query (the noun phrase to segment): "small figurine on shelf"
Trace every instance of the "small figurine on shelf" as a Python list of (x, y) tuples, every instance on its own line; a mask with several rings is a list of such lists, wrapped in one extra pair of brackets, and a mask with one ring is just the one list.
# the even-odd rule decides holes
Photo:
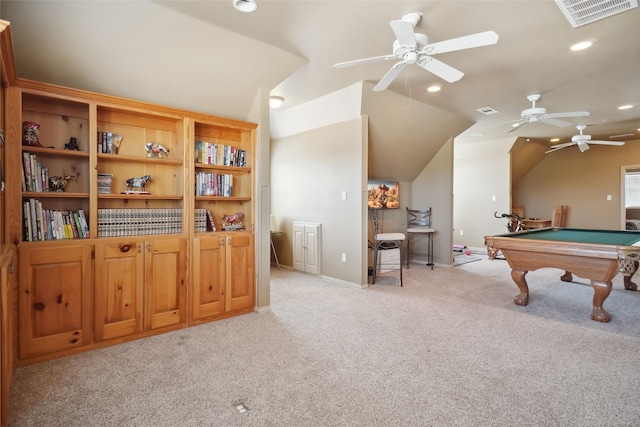
[(80, 151), (79, 144), (78, 146), (77, 138), (73, 137), (71, 137), (69, 141), (69, 143), (65, 144), (64, 147), (67, 150), (73, 150)]
[(159, 158), (163, 156), (168, 159), (169, 150), (162, 145), (158, 143), (152, 141), (145, 144), (145, 149), (147, 152), (148, 157), (157, 157)]
[[(145, 175), (138, 178), (130, 178), (126, 180), (127, 190), (121, 194), (151, 194), (145, 189), (147, 183), (152, 181), (151, 176), (149, 175)], [(139, 190), (134, 190), (135, 187)]]
[(236, 230), (245, 229), (244, 225), (242, 221), (244, 217), (244, 212), (236, 212), (235, 214), (229, 215), (223, 215), (222, 219), (223, 221), (223, 227), (222, 225), (223, 230)]
[(66, 187), (69, 181), (75, 180), (75, 176), (64, 175), (62, 176), (53, 176), (49, 177), (49, 187), (50, 191), (61, 192), (66, 191)]

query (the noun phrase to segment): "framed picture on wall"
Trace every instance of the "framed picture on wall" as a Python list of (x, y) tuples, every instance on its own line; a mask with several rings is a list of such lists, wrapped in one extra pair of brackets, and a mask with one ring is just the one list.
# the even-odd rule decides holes
[(397, 181), (388, 181), (368, 180), (368, 207), (376, 209), (396, 209), (400, 207), (399, 198), (399, 186)]

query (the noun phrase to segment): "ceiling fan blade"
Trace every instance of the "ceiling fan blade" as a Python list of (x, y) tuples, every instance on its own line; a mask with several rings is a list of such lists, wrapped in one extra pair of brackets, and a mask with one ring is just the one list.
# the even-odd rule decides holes
[(550, 113), (546, 115), (546, 117), (551, 118), (559, 118), (580, 117), (584, 117), (589, 116), (590, 113), (586, 111), (578, 111), (574, 112), (554, 113)]
[(626, 144), (622, 141), (610, 141), (594, 140), (590, 140), (589, 143), (590, 144), (604, 145), (617, 146), (621, 146)]
[(421, 55), (418, 59), (416, 63), (422, 68), (432, 73), (450, 83), (460, 80), (464, 75), (464, 73), (438, 60), (427, 55)]
[(497, 43), (499, 38), (498, 34), (493, 31), (484, 32), (473, 34), (430, 44), (424, 47), (422, 52), (430, 55), (437, 54), (490, 45)]
[(541, 119), (542, 122), (550, 124), (555, 126), (562, 127), (567, 127), (571, 125), (571, 123), (565, 121), (559, 120), (552, 118), (548, 118), (548, 115)]
[(414, 31), (414, 27), (412, 23), (406, 21), (400, 20), (390, 21), (390, 25), (393, 31), (400, 46), (415, 48), (417, 45)]
[(338, 68), (350, 66), (360, 64), (372, 62), (383, 61), (393, 59), (398, 59), (397, 55), (383, 55), (379, 56), (361, 59), (337, 63), (333, 65), (334, 68)]
[(545, 154), (553, 152), (561, 149), (566, 148), (566, 146), (562, 147), (553, 148), (549, 150), (545, 151)]
[(524, 120), (526, 121), (521, 121), (521, 122), (513, 126), (512, 127), (511, 129), (506, 132), (509, 133), (510, 133), (518, 129), (524, 125), (528, 123), (528, 121)]
[(550, 147), (553, 149), (560, 149), (568, 147), (577, 143), (573, 142), (568, 142), (566, 143), (559, 144), (553, 145)]
[(393, 65), (389, 71), (387, 72), (373, 89), (373, 91), (381, 91), (385, 90), (400, 73), (406, 65), (402, 60)]

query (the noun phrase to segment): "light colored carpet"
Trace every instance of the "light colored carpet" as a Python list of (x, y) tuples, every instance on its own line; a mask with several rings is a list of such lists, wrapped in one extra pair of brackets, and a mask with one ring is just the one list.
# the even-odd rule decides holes
[[(329, 283), (312, 276), (285, 270), (272, 270), (272, 311), (260, 314), (253, 313), (16, 370), (11, 398), (9, 426), (465, 426), (638, 426), (640, 420), (638, 351), (640, 347), (640, 293), (624, 291), (620, 276), (615, 279), (614, 290), (604, 304), (614, 319), (606, 324), (589, 320), (593, 290), (584, 279), (572, 284), (559, 281), (559, 270), (545, 269), (527, 275), (532, 293), (528, 307), (514, 306), (513, 297), (518, 293), (506, 261), (484, 259), (452, 268), (415, 265), (404, 271), (404, 288), (397, 286), (397, 272), (381, 277), (369, 289), (357, 290)], [(241, 401), (250, 409), (242, 414), (234, 406)]]
[(483, 258), (479, 256), (469, 255), (463, 254), (465, 255), (455, 255), (454, 258), (453, 266), (457, 266), (463, 264), (465, 264), (471, 262), (478, 261), (482, 259)]

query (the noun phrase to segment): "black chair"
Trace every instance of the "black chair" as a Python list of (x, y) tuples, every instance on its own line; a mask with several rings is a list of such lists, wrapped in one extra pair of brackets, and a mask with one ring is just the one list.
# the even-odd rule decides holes
[[(369, 208), (369, 212), (373, 225), (373, 238), (374, 238), (372, 246), (373, 252), (373, 259), (372, 284), (375, 284), (375, 280), (379, 269), (383, 266), (392, 267), (390, 266), (397, 267), (399, 271), (399, 279), (401, 288), (403, 286), (402, 267), (402, 249), (405, 238), (405, 233), (381, 233), (378, 220), (377, 210)], [(379, 258), (381, 250), (391, 250), (393, 249), (398, 249), (399, 254), (397, 262), (391, 261), (385, 262), (381, 262)]]

